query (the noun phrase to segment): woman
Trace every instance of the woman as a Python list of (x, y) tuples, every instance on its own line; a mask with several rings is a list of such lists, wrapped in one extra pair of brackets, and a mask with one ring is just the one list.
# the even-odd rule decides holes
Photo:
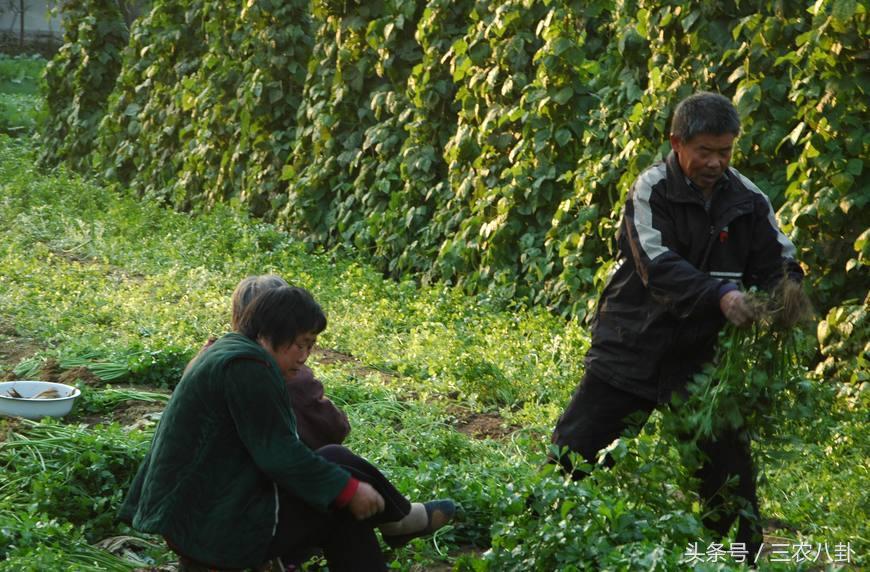
[[(385, 510), (376, 517), (377, 525), (386, 543), (392, 547), (399, 547), (418, 537), (431, 533), (448, 523), (454, 515), (455, 506), (452, 500), (437, 500), (424, 503), (410, 503), (377, 468), (341, 445), (351, 430), (347, 415), (326, 397), (323, 384), (315, 378), (311, 369), (304, 364), (309, 354), (305, 353), (299, 362), (291, 365), (288, 372), (283, 372), (296, 423), (297, 434), (301, 440), (320, 455), (348, 470), (353, 476), (372, 485), (385, 499)], [(290, 286), (283, 278), (273, 274), (246, 277), (238, 284), (233, 293), (231, 323), (233, 330), (238, 331), (244, 311), (259, 294), (270, 289)], [(307, 552), (291, 560), (305, 561)]]
[[(326, 317), (309, 293), (299, 288), (281, 287), (262, 292), (243, 311), (237, 331), (220, 338), (194, 361), (185, 373), (165, 411), (150, 450), (121, 509), (121, 516), (139, 530), (163, 534), (169, 545), (181, 555), (204, 565), (239, 568), (256, 566), (272, 558), (314, 547), (322, 548), (331, 570), (385, 570), (386, 564), (373, 529), (377, 519), (371, 518), (384, 510), (384, 498), (371, 485), (352, 477), (348, 471), (312, 451), (299, 439), (284, 377), (306, 359), (315, 338), (326, 326)], [(438, 525), (427, 510), (427, 528)]]

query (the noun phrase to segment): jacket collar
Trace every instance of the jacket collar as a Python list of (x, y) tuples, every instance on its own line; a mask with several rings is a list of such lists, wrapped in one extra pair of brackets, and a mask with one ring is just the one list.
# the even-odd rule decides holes
[[(667, 200), (675, 202), (691, 203), (703, 206), (704, 202), (702, 192), (691, 184), (688, 178), (681, 170), (676, 153), (672, 150), (666, 158), (666, 175), (667, 179), (666, 196)], [(733, 173), (728, 168), (722, 177), (716, 182), (714, 190), (714, 201), (720, 207), (734, 205), (751, 199), (748, 192), (741, 192), (744, 188), (735, 182)]]

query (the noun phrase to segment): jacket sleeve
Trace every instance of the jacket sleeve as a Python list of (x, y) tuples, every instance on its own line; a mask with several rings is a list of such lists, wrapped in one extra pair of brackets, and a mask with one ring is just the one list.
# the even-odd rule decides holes
[(621, 249), (630, 254), (636, 270), (654, 299), (668, 308), (671, 313), (680, 318), (688, 316), (698, 307), (708, 305), (718, 305), (719, 295), (718, 290), (724, 281), (710, 276), (695, 267), (675, 251), (675, 223), (664, 198), (654, 190), (654, 185), (666, 177), (665, 164), (659, 164), (645, 171), (634, 184), (627, 199), (620, 234)]
[(777, 223), (771, 203), (755, 184), (735, 170), (731, 170), (739, 177), (742, 184), (754, 194), (755, 218), (753, 228), (752, 244), (745, 274), (745, 286), (754, 286), (769, 291), (776, 287), (784, 276), (799, 283), (803, 277), (803, 271), (796, 260), (796, 248), (780, 229)]
[(299, 437), (313, 450), (329, 444), (341, 444), (350, 432), (350, 425), (346, 414), (325, 396), (323, 384), (313, 376), (312, 370), (306, 366), (298, 371), (296, 376), (285, 380), (292, 408), (296, 418)]
[(238, 435), (258, 468), (280, 487), (311, 505), (325, 510), (342, 492), (348, 484), (350, 476), (347, 472), (317, 455), (299, 439), (295, 431), (295, 422), (282, 379), (276, 368), (259, 360), (237, 359), (230, 363), (226, 369), (225, 398)]

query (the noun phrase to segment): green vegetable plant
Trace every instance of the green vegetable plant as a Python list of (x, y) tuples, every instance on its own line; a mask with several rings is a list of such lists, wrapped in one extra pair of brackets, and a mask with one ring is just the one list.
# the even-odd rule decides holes
[(142, 457), (148, 442), (147, 436), (125, 432), (119, 426), (107, 427), (96, 433), (84, 428), (45, 421), (39, 424), (22, 421), (24, 431), (14, 429), (6, 433), (0, 456), (0, 463), (8, 479), (19, 483), (19, 488), (7, 493), (3, 500), (5, 506), (32, 507), (35, 512), (44, 513), (77, 525), (91, 542), (104, 538), (115, 529), (115, 510)]
[(772, 436), (779, 432), (783, 419), (811, 417), (813, 383), (809, 379), (807, 363), (815, 349), (812, 338), (801, 328), (811, 317), (811, 308), (800, 286), (786, 279), (771, 294), (753, 290), (748, 294), (749, 304), (756, 317), (751, 327), (741, 328), (729, 323), (720, 331), (715, 358), (701, 373), (695, 375), (687, 389), (687, 395), (677, 395), (669, 421), (677, 425), (676, 432), (691, 437), (692, 441), (711, 438), (724, 431), (743, 430), (755, 435)]

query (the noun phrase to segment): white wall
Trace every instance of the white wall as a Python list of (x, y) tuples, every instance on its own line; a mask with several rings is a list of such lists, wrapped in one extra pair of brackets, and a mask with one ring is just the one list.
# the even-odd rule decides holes
[[(49, 8), (56, 4), (58, 0), (24, 0), (25, 14), (25, 34), (42, 33), (53, 33), (58, 35), (62, 34), (59, 17), (49, 15)], [(18, 35), (20, 30), (20, 17), (19, 12), (20, 0), (0, 0), (0, 33), (7, 33)]]

